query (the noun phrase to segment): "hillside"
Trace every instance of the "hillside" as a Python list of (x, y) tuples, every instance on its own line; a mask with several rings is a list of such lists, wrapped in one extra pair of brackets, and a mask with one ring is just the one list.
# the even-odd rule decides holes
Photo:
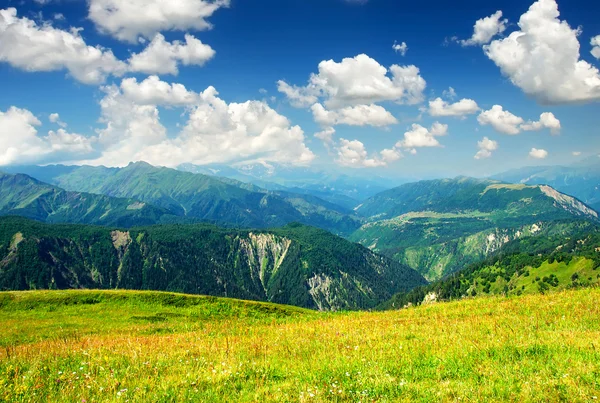
[(145, 225), (163, 222), (172, 222), (179, 219), (167, 211), (139, 201), (134, 199), (116, 198), (87, 193), (71, 192), (38, 181), (28, 176), (20, 174), (14, 175), (5, 174), (0, 172), (0, 215), (17, 215), (50, 223), (68, 222), (73, 223), (121, 226)]
[(124, 291), (13, 292), (0, 295), (0, 386), (0, 400), (10, 402), (38, 400), (80, 402), (182, 402), (369, 402), (416, 401), (523, 402), (594, 401), (600, 394), (597, 375), (600, 370), (600, 353), (597, 347), (600, 290), (589, 289), (506, 298), (478, 298), (388, 312), (317, 313), (289, 307), (182, 295)]
[(61, 289), (77, 288), (98, 289), (134, 289), (171, 291), (274, 302), (321, 310), (360, 309), (370, 308), (388, 299), (394, 294), (427, 283), (414, 270), (322, 230), (297, 224), (269, 231), (240, 231), (223, 229), (207, 225), (168, 225), (125, 230), (73, 225), (47, 225), (20, 218), (0, 218), (0, 290)]
[(594, 156), (570, 166), (552, 166), (528, 167), (516, 169), (495, 175), (491, 178), (502, 181), (514, 183), (521, 183), (531, 185), (548, 185), (562, 192), (576, 197), (596, 209), (600, 209), (600, 158)]
[(407, 293), (401, 293), (382, 305), (382, 308), (395, 308), (423, 303), (425, 301), (444, 301), (469, 297), (491, 295), (519, 296), (525, 294), (535, 294), (600, 285), (600, 227), (586, 223), (572, 223), (569, 227), (569, 231), (562, 235), (548, 233), (541, 236), (527, 237), (509, 242), (493, 255), (452, 275), (447, 278), (426, 286), (417, 288)]
[(357, 211), (370, 221), (350, 236), (352, 240), (415, 268), (429, 280), (434, 281), (488, 256), (509, 241), (530, 235), (555, 232), (568, 234), (568, 228), (558, 222), (562, 220), (598, 220), (598, 214), (575, 198), (562, 194), (547, 186), (511, 185), (495, 181), (465, 178), (461, 178), (419, 182), (405, 185), (382, 193), (365, 202)]
[(222, 180), (211, 176), (180, 171), (172, 169), (155, 167), (140, 161), (123, 168), (92, 167), (88, 166), (14, 167), (12, 170), (28, 174), (38, 179), (71, 191), (86, 192), (114, 197), (135, 199), (161, 208), (176, 216), (211, 222), (220, 225), (251, 228), (263, 228), (280, 226), (293, 222), (299, 222), (325, 229), (340, 235), (348, 235), (360, 226), (359, 220), (351, 215), (351, 211), (313, 196), (276, 191), (270, 192), (252, 185), (229, 179)]

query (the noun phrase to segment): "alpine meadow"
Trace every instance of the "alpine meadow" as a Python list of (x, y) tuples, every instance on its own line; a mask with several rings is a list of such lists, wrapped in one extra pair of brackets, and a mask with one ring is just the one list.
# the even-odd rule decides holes
[(600, 3), (581, 0), (528, 0), (399, 2), (383, 0), (41, 0), (0, 2), (0, 403), (189, 402), (391, 403), (396, 402), (594, 402), (600, 399), (600, 63)]

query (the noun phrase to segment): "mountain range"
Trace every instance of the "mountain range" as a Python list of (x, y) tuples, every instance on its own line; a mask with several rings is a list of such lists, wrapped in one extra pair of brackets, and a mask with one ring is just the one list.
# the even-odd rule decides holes
[[(341, 191), (327, 201), (315, 195), (314, 189), (288, 187), (265, 180), (268, 190), (254, 182), (190, 172), (217, 168), (187, 166), (179, 170), (157, 167), (139, 161), (122, 168), (82, 166), (31, 166), (2, 168), (13, 173), (0, 174), (0, 216), (23, 216), (49, 224), (92, 224), (104, 227), (44, 226), (9, 217), (0, 223), (7, 227), (0, 262), (1, 288), (131, 288), (168, 290), (263, 300), (320, 309), (361, 309), (375, 307), (397, 292), (405, 293), (429, 281), (435, 284), (499, 253), (505, 245), (533, 238), (566, 237), (579, 225), (597, 225), (598, 213), (583, 202), (546, 185), (513, 184), (497, 180), (462, 177), (409, 183), (367, 197), (363, 187), (360, 203), (348, 209), (350, 196)], [(249, 169), (247, 178), (270, 177)], [(105, 246), (98, 250), (93, 246), (96, 241)], [(31, 228), (28, 237), (22, 228)], [(14, 244), (21, 245), (17, 254)]]
[(226, 226), (254, 228), (263, 228), (281, 226), (293, 222), (299, 222), (325, 229), (340, 235), (348, 235), (359, 227), (360, 223), (350, 210), (310, 195), (278, 191), (268, 191), (254, 185), (233, 180), (151, 166), (146, 163), (140, 162), (131, 164), (124, 168), (114, 168), (82, 166), (15, 167), (11, 170), (30, 175), (39, 180), (69, 191), (90, 193), (118, 198), (127, 198), (150, 204), (164, 210), (171, 215), (192, 221), (204, 221)]

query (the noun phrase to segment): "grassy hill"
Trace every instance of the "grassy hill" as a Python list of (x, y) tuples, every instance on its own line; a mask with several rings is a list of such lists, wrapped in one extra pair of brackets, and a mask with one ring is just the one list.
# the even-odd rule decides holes
[(551, 233), (568, 233), (570, 227), (561, 221), (568, 220), (586, 220), (597, 222), (598, 214), (580, 201), (546, 186), (513, 185), (494, 181), (466, 178), (417, 182), (384, 192), (367, 201), (358, 209), (358, 213), (365, 216), (370, 221), (350, 236), (352, 240), (415, 268), (429, 280), (434, 281), (485, 258), (509, 241), (527, 236)]
[(323, 310), (372, 308), (401, 291), (407, 291), (426, 282), (416, 271), (320, 229), (297, 224), (271, 230), (230, 230), (205, 224), (156, 226), (128, 229), (70, 225), (48, 225), (16, 217), (0, 218), (0, 290), (67, 289), (71, 288), (159, 290), (232, 297), (281, 303)]
[(415, 402), (448, 401), (589, 402), (600, 398), (600, 352), (597, 347), (600, 322), (599, 289), (588, 289), (517, 297), (489, 297), (429, 305), (400, 311), (339, 313), (318, 313), (280, 306), (173, 294), (89, 291), (0, 293), (0, 325), (5, 330), (0, 337), (0, 400), (11, 402), (45, 401), (162, 402), (188, 401), (205, 402)]

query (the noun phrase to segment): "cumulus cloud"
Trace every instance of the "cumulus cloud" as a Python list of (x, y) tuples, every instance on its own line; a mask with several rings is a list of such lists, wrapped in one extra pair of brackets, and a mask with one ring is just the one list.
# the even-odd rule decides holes
[(536, 159), (543, 159), (547, 158), (548, 154), (549, 153), (545, 150), (541, 149), (532, 148), (529, 154), (530, 157)]
[[(183, 85), (163, 83), (156, 76), (139, 83), (133, 79), (124, 80), (120, 87), (113, 85), (103, 89), (106, 94), (100, 103), (104, 128), (98, 130), (99, 142), (102, 148), (102, 157), (81, 162), (97, 165), (122, 166), (133, 160), (143, 160), (156, 165), (175, 166), (185, 162), (200, 164), (251, 161), (267, 161), (301, 165), (310, 163), (315, 157), (304, 143), (304, 134), (300, 126), (292, 126), (287, 118), (279, 114), (265, 103), (258, 101), (249, 101), (242, 103), (228, 103), (218, 97), (218, 93), (212, 86), (198, 94), (188, 91)], [(189, 113), (188, 121), (175, 137), (167, 135), (167, 130), (161, 123), (157, 105), (178, 107), (185, 106)]]
[(337, 163), (343, 166), (358, 168), (372, 168), (385, 166), (389, 163), (397, 160), (401, 158), (401, 154), (396, 149), (385, 149), (375, 156), (369, 156), (363, 143), (357, 140), (348, 140), (341, 137), (337, 150)]
[(463, 117), (463, 116), (477, 113), (480, 109), (476, 102), (470, 99), (463, 99), (455, 103), (449, 103), (441, 98), (437, 98), (434, 100), (429, 102), (429, 115), (436, 117)]
[(485, 137), (480, 141), (478, 142), (478, 146), (479, 150), (474, 158), (478, 160), (483, 159), (489, 158), (492, 156), (492, 152), (498, 149), (498, 142), (491, 140), (487, 137)]
[(209, 46), (204, 44), (199, 40), (193, 36), (188, 34), (185, 35), (185, 42), (177, 41), (170, 43), (166, 41), (164, 36), (160, 34), (156, 34), (154, 38), (142, 52), (132, 55), (129, 60), (130, 70), (134, 72), (139, 72), (147, 74), (167, 74), (176, 75), (179, 73), (178, 64), (202, 66), (208, 61), (213, 58), (216, 52)]
[(600, 59), (600, 35), (597, 36), (592, 38), (591, 41), (592, 49), (591, 53), (595, 58)]
[(378, 127), (382, 127), (398, 123), (395, 117), (384, 108), (378, 105), (359, 105), (340, 109), (336, 111), (327, 111), (321, 104), (317, 103), (311, 107), (314, 119), (318, 123), (323, 126), (347, 125), (354, 126), (363, 126), (368, 125)]
[(332, 60), (322, 61), (318, 67), (318, 73), (312, 74), (307, 85), (303, 87), (291, 86), (283, 81), (278, 82), (279, 91), (286, 95), (293, 105), (302, 107), (316, 103), (318, 98), (323, 98), (325, 107), (332, 109), (339, 109), (349, 106), (368, 105), (386, 101), (412, 105), (420, 103), (424, 100), (423, 92), (426, 87), (426, 82), (420, 75), (419, 69), (413, 65), (406, 66), (392, 65), (389, 70), (364, 53), (353, 58), (345, 58), (339, 63)]
[(40, 25), (30, 19), (17, 17), (17, 10), (13, 8), (0, 10), (0, 61), (8, 63), (14, 67), (31, 72), (44, 72), (65, 70), (78, 81), (87, 84), (98, 84), (104, 82), (108, 75), (120, 76), (126, 72), (127, 65), (115, 57), (111, 51), (98, 46), (88, 46), (80, 34), (81, 29), (73, 28), (69, 31), (57, 29), (48, 24)]
[(522, 15), (518, 24), (520, 30), (513, 32), (506, 38), (493, 41), (484, 47), (485, 53), (515, 85), (542, 104), (560, 104), (600, 101), (600, 71), (589, 63), (580, 59), (580, 44), (578, 40), (580, 29), (572, 29), (567, 22), (559, 19), (560, 14), (555, 0), (539, 0), (532, 5), (526, 13)]
[(161, 80), (158, 76), (151, 76), (139, 83), (136, 78), (128, 78), (121, 81), (121, 88), (123, 96), (137, 105), (183, 106), (195, 104), (199, 99), (199, 94), (188, 90), (184, 85), (177, 83), (170, 84)]
[(463, 46), (468, 46), (483, 45), (489, 43), (493, 37), (502, 33), (506, 30), (507, 19), (502, 19), (503, 14), (500, 10), (490, 16), (477, 20), (474, 26), (474, 32), (471, 38), (467, 40), (460, 40), (459, 43)]
[(207, 20), (219, 9), (230, 5), (230, 0), (216, 0), (212, 1), (204, 0), (89, 0), (89, 19), (93, 21), (99, 30), (121, 40), (135, 43), (139, 37), (152, 38), (156, 34), (163, 31), (207, 30), (213, 27)]
[(392, 47), (395, 52), (400, 54), (403, 56), (405, 56), (408, 50), (408, 46), (407, 46), (406, 42), (399, 43), (395, 41)]
[(553, 113), (546, 112), (541, 114), (539, 121), (533, 122), (529, 122), (520, 126), (524, 131), (536, 131), (544, 129), (549, 129), (553, 135), (559, 134), (561, 130), (561, 124), (559, 120), (555, 117)]
[(478, 116), (478, 121), (480, 125), (490, 125), (497, 131), (504, 134), (512, 135), (516, 135), (524, 131), (538, 131), (544, 129), (549, 129), (553, 135), (559, 134), (561, 129), (561, 123), (553, 113), (547, 112), (541, 114), (539, 121), (533, 121), (525, 122), (523, 118), (519, 117), (504, 109), (499, 105), (494, 105), (490, 110), (484, 111)]
[(418, 124), (413, 124), (410, 130), (404, 133), (404, 139), (395, 144), (397, 148), (413, 149), (414, 150), (418, 148), (429, 147), (439, 147), (441, 146), (437, 138), (448, 134), (448, 125), (435, 122), (430, 129), (428, 129)]
[(307, 88), (289, 85), (289, 84), (282, 80), (277, 81), (278, 91), (284, 94), (287, 98), (292, 106), (299, 108), (303, 108), (308, 107), (312, 105), (318, 101), (317, 95), (320, 91), (316, 88), (307, 87)]
[(575, 156), (581, 156), (582, 154), (583, 153), (579, 151), (576, 151), (572, 152), (572, 155)]
[(494, 105), (490, 110), (484, 111), (479, 115), (478, 119), (479, 125), (490, 125), (498, 132), (510, 135), (514, 135), (519, 134), (521, 130), (520, 127), (524, 122), (523, 118), (517, 116), (509, 112), (504, 110), (502, 106), (498, 105)]
[(89, 154), (93, 151), (92, 144), (95, 140), (94, 138), (87, 138), (78, 134), (68, 133), (62, 128), (56, 131), (50, 131), (47, 136), (39, 136), (37, 128), (42, 123), (28, 110), (12, 106), (6, 112), (0, 111), (0, 166), (18, 163), (39, 163), (71, 160), (80, 156)]
[(49, 115), (49, 121), (58, 125), (63, 128), (67, 128), (67, 124), (65, 122), (61, 121), (60, 116), (58, 113), (53, 113)]
[(334, 143), (333, 136), (336, 132), (335, 128), (329, 127), (321, 131), (314, 134), (315, 137), (321, 140), (327, 145), (332, 144)]

